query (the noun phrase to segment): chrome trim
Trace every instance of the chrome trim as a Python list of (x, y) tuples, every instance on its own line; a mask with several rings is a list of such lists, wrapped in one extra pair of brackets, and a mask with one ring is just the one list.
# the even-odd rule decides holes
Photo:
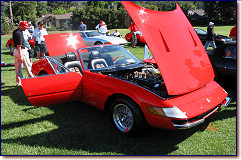
[(212, 112), (205, 116), (201, 119), (197, 121), (185, 124), (181, 125), (177, 124), (173, 124), (175, 128), (176, 127), (178, 129), (186, 129), (191, 128), (200, 124), (204, 122), (207, 117), (208, 117), (219, 109), (219, 107), (216, 107), (216, 109), (212, 111)]
[(231, 101), (231, 98), (230, 97), (226, 97), (225, 101), (226, 99), (226, 103), (220, 106), (226, 106), (224, 107), (228, 106)]
[(204, 122), (205, 121), (204, 117), (203, 119), (201, 119), (197, 121), (190, 123), (188, 123), (183, 125), (173, 124), (175, 128), (176, 127), (178, 129), (186, 129), (191, 128), (200, 124)]
[(51, 57), (47, 56), (45, 56), (45, 57), (53, 70), (55, 73), (55, 74), (59, 74), (59, 72), (56, 72), (53, 66), (52, 67), (52, 62), (51, 64), (50, 60), (53, 61), (58, 65), (62, 67), (68, 71), (69, 73), (70, 71), (70, 70), (62, 64), (57, 61)]

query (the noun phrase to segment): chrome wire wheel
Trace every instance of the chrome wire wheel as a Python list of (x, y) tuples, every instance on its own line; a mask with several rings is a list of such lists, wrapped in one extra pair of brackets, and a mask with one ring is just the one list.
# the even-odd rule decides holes
[(134, 125), (134, 116), (132, 112), (128, 106), (124, 104), (116, 104), (113, 108), (113, 120), (117, 128), (118, 129), (122, 132), (128, 133), (133, 127)]

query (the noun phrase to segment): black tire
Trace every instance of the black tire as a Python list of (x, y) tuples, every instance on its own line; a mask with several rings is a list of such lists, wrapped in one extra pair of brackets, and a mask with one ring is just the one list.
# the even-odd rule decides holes
[(9, 46), (10, 50), (10, 54), (11, 52), (13, 56), (14, 51), (14, 47), (11, 43)]
[(115, 99), (114, 103), (112, 103), (111, 108), (111, 114), (110, 114), (114, 128), (120, 133), (124, 135), (131, 136), (135, 136), (141, 134), (145, 131), (146, 131), (147, 125), (146, 121), (139, 107), (132, 99), (125, 97), (121, 97)]
[(97, 42), (96, 41), (94, 45), (102, 45), (103, 43), (98, 41)]

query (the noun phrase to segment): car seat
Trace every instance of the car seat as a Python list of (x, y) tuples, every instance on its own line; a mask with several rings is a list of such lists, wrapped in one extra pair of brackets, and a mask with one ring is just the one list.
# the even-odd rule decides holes
[(97, 51), (92, 51), (90, 55), (91, 62), (90, 63), (92, 69), (97, 69), (101, 68), (108, 67), (108, 66), (104, 58), (101, 58), (100, 53)]
[(66, 67), (72, 70), (76, 70), (76, 67), (78, 72), (78, 69), (80, 73), (83, 73), (83, 71), (80, 61), (78, 59), (77, 55), (73, 52), (69, 52), (65, 53), (67, 61), (67, 62), (64, 63), (65, 67)]

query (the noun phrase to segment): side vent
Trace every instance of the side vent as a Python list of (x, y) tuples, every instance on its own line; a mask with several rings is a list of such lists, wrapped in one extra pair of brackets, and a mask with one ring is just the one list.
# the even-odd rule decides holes
[(167, 52), (170, 52), (170, 50), (162, 34), (160, 30), (159, 30), (161, 37)]
[(194, 38), (189, 28), (190, 27), (187, 27), (190, 34), (194, 43), (195, 48), (197, 45), (197, 43)]

